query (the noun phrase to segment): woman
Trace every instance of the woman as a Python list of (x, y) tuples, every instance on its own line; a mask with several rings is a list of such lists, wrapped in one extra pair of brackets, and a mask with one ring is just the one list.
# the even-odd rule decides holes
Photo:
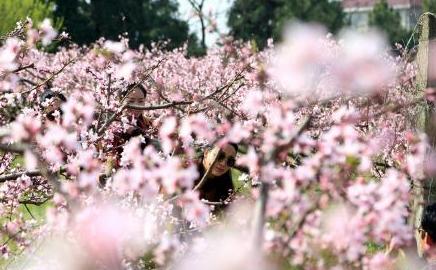
[[(140, 84), (130, 84), (126, 90), (121, 92), (122, 101), (125, 104), (137, 106), (144, 106), (146, 101), (147, 93), (144, 87)], [(142, 110), (127, 108), (126, 112), (130, 116), (134, 116), (136, 119), (136, 128), (144, 130), (148, 127), (149, 123), (145, 118)]]
[(239, 147), (235, 144), (230, 143), (220, 147), (216, 146), (205, 151), (202, 158), (198, 164), (200, 176), (194, 185), (194, 190), (198, 190), (200, 194), (200, 198), (212, 203), (221, 203), (221, 207), (216, 208), (221, 208), (225, 206), (224, 202), (228, 201), (231, 195), (234, 190), (234, 186), (232, 180), (230, 168), (234, 166), (236, 155)]
[[(111, 174), (112, 168), (119, 168), (124, 145), (132, 138), (142, 135), (145, 141), (141, 143), (141, 148), (143, 149), (150, 143), (150, 139), (145, 134), (150, 125), (149, 121), (143, 116), (143, 111), (141, 110), (127, 108), (126, 113), (128, 117), (133, 116), (137, 122), (125, 131), (119, 132), (114, 132), (112, 146), (107, 153), (106, 166), (105, 175), (100, 179), (100, 183), (103, 187), (106, 181), (105, 177)], [(145, 88), (139, 84), (130, 84), (125, 90), (121, 92), (121, 100), (123, 104), (139, 106), (144, 106), (147, 95)]]
[[(143, 116), (143, 111), (141, 110), (132, 109), (128, 108), (126, 111), (128, 116), (133, 116), (136, 121), (136, 125), (133, 125), (124, 132), (118, 132), (114, 133), (114, 138), (113, 149), (116, 154), (118, 160), (121, 156), (123, 150), (123, 146), (132, 138), (141, 135), (145, 138), (145, 142), (141, 144), (141, 148), (145, 148), (146, 144), (148, 143), (148, 139), (145, 133), (150, 125), (149, 121)], [(139, 106), (144, 106), (147, 95), (145, 88), (139, 84), (132, 84), (127, 87), (127, 90), (121, 93), (121, 97), (125, 104)]]

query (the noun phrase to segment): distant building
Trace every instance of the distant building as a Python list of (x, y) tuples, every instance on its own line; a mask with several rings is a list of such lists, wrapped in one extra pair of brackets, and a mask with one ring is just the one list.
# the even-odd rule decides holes
[[(364, 30), (368, 28), (369, 22), (369, 13), (373, 7), (379, 0), (338, 0), (341, 2), (345, 12), (351, 23), (351, 27), (360, 30)], [(403, 27), (409, 30), (413, 29), (422, 11), (422, 0), (387, 0), (390, 7), (397, 11), (401, 17), (401, 23)]]

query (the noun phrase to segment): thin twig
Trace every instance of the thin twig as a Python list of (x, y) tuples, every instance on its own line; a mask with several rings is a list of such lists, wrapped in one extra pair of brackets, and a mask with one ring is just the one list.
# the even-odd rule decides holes
[(114, 113), (105, 123), (98, 131), (97, 134), (100, 136), (106, 129), (123, 111), (127, 106), (127, 103), (120, 108), (118, 112)]
[(30, 63), (32, 64), (29, 64), (25, 66), (21, 66), (16, 69), (12, 71), (12, 73), (16, 73), (29, 68), (34, 68), (34, 63)]
[(315, 212), (318, 208), (318, 204), (316, 202), (316, 204), (307, 210), (297, 224), (294, 226), (292, 231), (289, 235), (288, 241), (291, 241), (295, 236), (298, 231), (303, 225), (306, 221), (309, 215)]
[(61, 69), (54, 73), (48, 78), (39, 84), (35, 86), (29, 90), (27, 90), (20, 93), (23, 94), (24, 94), (32, 91), (39, 88), (40, 87), (44, 85), (50, 81), (56, 76), (62, 72), (66, 67), (75, 61), (76, 61), (77, 58), (73, 58), (75, 59), (72, 59), (65, 64), (64, 65)]
[(26, 83), (31, 84), (29, 85), (35, 86), (38, 84), (34, 82), (27, 79), (20, 78), (20, 81)]
[(213, 167), (217, 161), (217, 157), (221, 151), (220, 149), (218, 153), (216, 156), (215, 156), (212, 163), (206, 171), (205, 173), (199, 182), (193, 189), (193, 191), (196, 191), (201, 188), (205, 184), (210, 173)]
[(223, 86), (218, 88), (213, 92), (206, 96), (201, 99), (200, 102), (204, 101), (211, 98), (212, 97), (218, 93), (226, 89), (228, 89), (236, 82), (244, 78), (244, 77), (240, 75), (243, 73), (245, 69), (244, 69), (238, 73), (232, 80)]
[(45, 198), (44, 200), (40, 201), (35, 201), (29, 200), (19, 201), (20, 204), (24, 204), (25, 206), (29, 204), (33, 205), (38, 206), (42, 205), (48, 201), (53, 198), (53, 195), (50, 196)]
[(298, 138), (310, 125), (311, 119), (312, 119), (312, 115), (308, 115), (310, 116), (306, 117), (301, 125), (289, 141), (289, 142), (274, 149), (270, 155), (270, 158), (267, 160), (274, 160), (279, 154), (287, 149), (293, 145), (293, 144)]

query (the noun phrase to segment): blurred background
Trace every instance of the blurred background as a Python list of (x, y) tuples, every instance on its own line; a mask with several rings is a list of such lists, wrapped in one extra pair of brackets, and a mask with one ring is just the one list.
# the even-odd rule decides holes
[(297, 19), (301, 21), (323, 23), (332, 34), (345, 26), (364, 31), (374, 26), (383, 30), (392, 44), (399, 43), (405, 46), (421, 12), (436, 12), (436, 0), (236, 0), (88, 0), (0, 0), (0, 34), (4, 35), (13, 30), (17, 21), (29, 17), (37, 24), (47, 17), (51, 18), (57, 28), (70, 34), (72, 41), (81, 45), (91, 43), (101, 37), (109, 39), (118, 39), (121, 34), (129, 37), (131, 47), (137, 48), (142, 44), (148, 47), (154, 42), (168, 41), (167, 48), (175, 48), (187, 44), (190, 55), (203, 55), (209, 47), (219, 43), (221, 36), (229, 34), (235, 38), (254, 42), (261, 50), (270, 38), (278, 41), (284, 25), (291, 19)]

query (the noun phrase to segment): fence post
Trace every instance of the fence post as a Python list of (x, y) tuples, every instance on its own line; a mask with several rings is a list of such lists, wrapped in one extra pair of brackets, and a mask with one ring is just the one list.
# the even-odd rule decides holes
[[(436, 87), (436, 61), (433, 60), (436, 59), (436, 16), (431, 13), (423, 13), (420, 18), (418, 24), (420, 35), (416, 61), (418, 69), (417, 78), (417, 93), (422, 95), (426, 88), (431, 87)], [(422, 215), (424, 206), (429, 203), (436, 202), (436, 181), (434, 184), (432, 179), (427, 179), (424, 181), (413, 180), (413, 200), (411, 221), (415, 229), (415, 236), (417, 243), (417, 249), (419, 257), (423, 255), (421, 240), (418, 229), (421, 225)], [(430, 142), (433, 147), (435, 146), (436, 138), (435, 126), (432, 122), (434, 108), (433, 104), (424, 102), (419, 107), (419, 112), (416, 123), (416, 128), (426, 133)]]

